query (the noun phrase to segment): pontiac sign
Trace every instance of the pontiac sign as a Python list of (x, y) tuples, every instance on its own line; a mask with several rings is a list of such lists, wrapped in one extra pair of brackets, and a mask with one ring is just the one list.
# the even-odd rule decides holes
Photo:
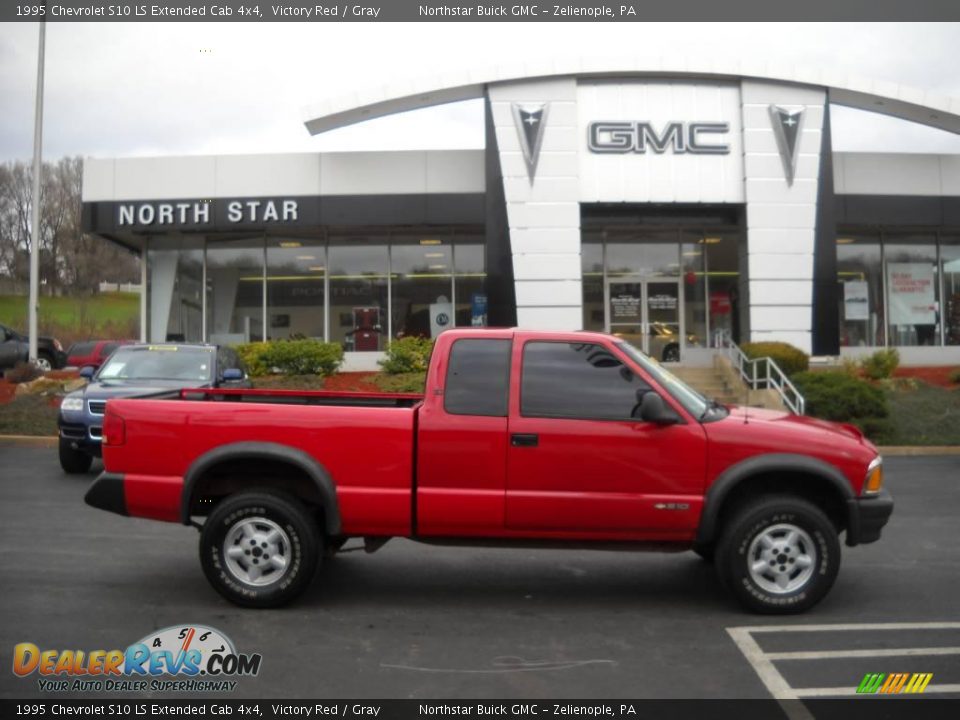
[(599, 121), (590, 123), (588, 127), (588, 147), (591, 152), (601, 154), (622, 154), (631, 153), (644, 154), (650, 151), (656, 154), (663, 154), (670, 150), (676, 154), (707, 155), (726, 155), (730, 153), (730, 145), (716, 140), (715, 136), (726, 135), (729, 131), (729, 122), (668, 122), (660, 131), (648, 122), (619, 122)]

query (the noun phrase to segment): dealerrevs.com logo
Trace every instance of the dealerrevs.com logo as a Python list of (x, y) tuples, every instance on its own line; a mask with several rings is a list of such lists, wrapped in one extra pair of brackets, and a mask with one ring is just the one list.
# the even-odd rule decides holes
[(101, 650), (43, 649), (28, 641), (14, 646), (13, 673), (25, 679), (36, 673), (40, 692), (59, 692), (234, 691), (239, 676), (256, 676), (259, 672), (262, 658), (260, 654), (238, 654), (232, 641), (220, 631), (204, 625), (183, 625), (169, 627), (150, 634), (124, 649)]

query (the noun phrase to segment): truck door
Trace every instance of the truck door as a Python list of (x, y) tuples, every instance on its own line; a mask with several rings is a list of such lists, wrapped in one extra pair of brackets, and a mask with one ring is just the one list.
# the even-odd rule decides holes
[[(706, 442), (701, 426), (686, 416), (680, 424), (660, 425), (639, 420), (638, 413), (643, 394), (655, 391), (650, 383), (612, 347), (597, 343), (569, 341), (561, 342), (517, 335), (513, 359), (515, 367), (509, 427), (507, 507), (507, 529), (536, 535), (569, 534), (593, 538), (688, 539), (699, 521), (704, 483)], [(661, 394), (672, 408), (673, 399)]]
[(449, 346), (442, 334), (438, 340), (427, 383), (428, 393), (418, 414), (417, 438), (416, 533), (422, 536), (459, 536), (503, 534), (505, 512), (507, 423), (512, 345), (512, 332), (483, 331), (483, 337), (455, 339)]

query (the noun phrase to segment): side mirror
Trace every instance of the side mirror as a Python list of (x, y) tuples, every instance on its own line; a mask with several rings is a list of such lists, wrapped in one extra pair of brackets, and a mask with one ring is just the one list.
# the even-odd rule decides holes
[(243, 371), (237, 368), (229, 368), (223, 371), (222, 381), (225, 383), (232, 383), (241, 382), (245, 379)]
[(661, 397), (655, 392), (646, 392), (641, 402), (639, 415), (641, 420), (651, 422), (660, 425), (670, 425), (678, 423), (679, 419), (671, 408), (666, 405)]
[(87, 380), (87, 381), (91, 380), (95, 372), (95, 367), (88, 365), (82, 367), (79, 372), (80, 377)]

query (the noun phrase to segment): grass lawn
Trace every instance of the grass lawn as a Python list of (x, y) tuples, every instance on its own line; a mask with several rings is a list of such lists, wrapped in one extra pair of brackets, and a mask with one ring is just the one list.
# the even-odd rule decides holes
[(890, 412), (888, 420), (891, 431), (882, 438), (883, 445), (960, 445), (960, 389), (946, 389), (922, 383), (915, 389), (886, 389)]
[[(42, 333), (58, 337), (65, 345), (79, 339), (93, 339), (138, 336), (140, 305), (139, 295), (135, 293), (103, 293), (89, 297), (40, 297), (40, 308), (39, 325)], [(22, 332), (27, 330), (28, 297), (22, 296), (0, 295), (0, 322)]]
[(49, 398), (38, 395), (23, 395), (13, 398), (10, 402), (0, 405), (0, 435), (24, 435), (57, 436), (57, 421), (58, 409), (50, 404)]

